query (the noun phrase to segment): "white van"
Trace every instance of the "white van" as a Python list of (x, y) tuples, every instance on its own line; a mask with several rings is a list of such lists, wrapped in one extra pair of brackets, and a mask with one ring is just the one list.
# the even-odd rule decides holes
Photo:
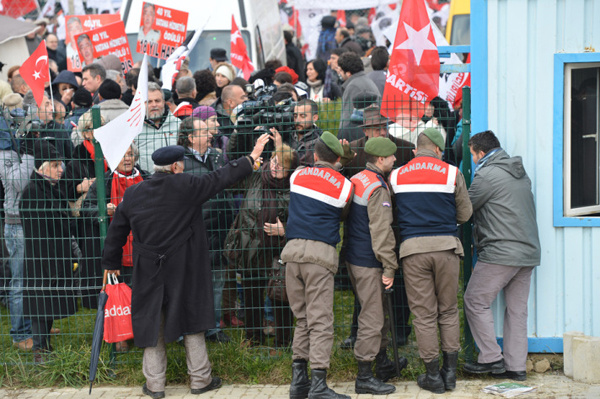
[[(276, 0), (149, 0), (148, 2), (189, 13), (187, 29), (190, 37), (201, 22), (206, 19), (206, 12), (210, 13), (207, 23), (197, 44), (189, 56), (191, 71), (208, 68), (210, 50), (215, 47), (224, 48), (227, 52), (229, 60), (231, 27), (231, 18), (233, 14), (246, 44), (247, 50), (256, 70), (262, 69), (266, 61), (273, 59), (279, 59), (285, 66), (286, 62), (286, 54), (278, 5)], [(139, 32), (143, 0), (123, 0), (120, 13), (124, 22), (134, 62), (141, 60), (143, 55), (136, 52), (137, 33)]]

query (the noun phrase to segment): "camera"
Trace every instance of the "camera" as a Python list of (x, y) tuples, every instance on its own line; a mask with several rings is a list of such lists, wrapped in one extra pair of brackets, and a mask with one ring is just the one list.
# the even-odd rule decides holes
[[(236, 150), (240, 153), (246, 153), (251, 151), (257, 138), (264, 133), (270, 133), (270, 129), (274, 128), (278, 130), (282, 137), (283, 142), (290, 143), (292, 133), (295, 129), (294, 114), (294, 110), (295, 104), (291, 98), (278, 102), (277, 103), (275, 94), (278, 87), (274, 85), (260, 87), (252, 92), (249, 96), (249, 100), (244, 102), (237, 114), (237, 129), (238, 133)], [(272, 151), (275, 146), (271, 142), (266, 146), (265, 151)]]

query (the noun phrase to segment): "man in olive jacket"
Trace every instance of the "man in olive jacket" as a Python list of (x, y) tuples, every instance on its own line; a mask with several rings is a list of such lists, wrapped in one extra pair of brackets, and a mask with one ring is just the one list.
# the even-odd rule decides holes
[[(534, 267), (539, 265), (541, 254), (536, 217), (535, 204), (530, 182), (520, 157), (509, 157), (492, 131), (486, 131), (475, 135), (468, 141), (476, 168), (474, 177), (469, 193), (474, 213), (474, 237), (479, 257), (464, 297), (465, 312), (475, 340), (480, 351), (477, 363), (466, 364), (463, 369), (470, 373), (492, 373), (493, 377), (522, 381), (526, 379), (526, 359), (528, 351), (527, 328), (527, 302), (529, 294), (531, 275)], [(500, 290), (504, 290), (506, 305), (503, 335), (504, 339), (503, 352), (496, 340), (491, 304)]]
[(154, 398), (164, 397), (167, 361), (165, 345), (183, 335), (190, 378), (192, 394), (199, 394), (221, 386), (220, 378), (211, 377), (211, 369), (206, 350), (204, 332), (215, 327), (213, 295), (209, 249), (202, 205), (225, 188), (243, 179), (252, 172), (254, 161), (258, 158), (269, 138), (265, 133), (258, 140), (253, 152), (247, 157), (243, 157), (214, 172), (199, 176), (184, 173), (184, 148), (180, 146), (169, 146), (158, 149), (152, 155), (155, 172), (150, 178), (126, 190), (122, 201), (117, 208), (106, 237), (102, 263), (103, 269), (119, 274), (121, 267), (122, 248), (131, 230), (133, 234), (133, 268), (131, 313), (135, 345), (144, 349), (143, 370), (146, 380), (143, 389), (144, 393)]

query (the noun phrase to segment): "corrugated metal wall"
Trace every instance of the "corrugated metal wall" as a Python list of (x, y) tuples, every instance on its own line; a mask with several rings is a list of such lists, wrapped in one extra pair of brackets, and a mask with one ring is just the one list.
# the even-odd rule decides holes
[[(555, 53), (581, 53), (585, 51), (600, 51), (600, 0), (487, 0), (488, 52), (488, 116), (489, 128), (496, 132), (509, 155), (521, 155), (533, 184), (537, 207), (537, 216), (542, 246), (542, 263), (534, 275), (529, 305), (529, 336), (535, 338), (561, 337), (565, 331), (576, 330), (592, 335), (600, 336), (600, 227), (553, 227), (553, 163), (553, 95), (554, 77), (553, 66)], [(501, 336), (502, 315), (497, 310), (497, 333)]]

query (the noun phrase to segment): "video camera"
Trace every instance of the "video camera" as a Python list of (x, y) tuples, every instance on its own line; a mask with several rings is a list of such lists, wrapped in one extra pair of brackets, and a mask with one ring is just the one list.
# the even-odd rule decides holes
[[(265, 133), (270, 133), (270, 128), (276, 128), (281, 135), (284, 143), (290, 143), (292, 133), (295, 129), (294, 114), (295, 102), (290, 98), (276, 103), (274, 96), (277, 89), (278, 88), (274, 85), (260, 87), (249, 94), (249, 100), (244, 102), (237, 114), (237, 121), (238, 141), (237, 150), (241, 153), (251, 152), (257, 137)], [(265, 151), (271, 151), (274, 145), (270, 142), (265, 149)]]

